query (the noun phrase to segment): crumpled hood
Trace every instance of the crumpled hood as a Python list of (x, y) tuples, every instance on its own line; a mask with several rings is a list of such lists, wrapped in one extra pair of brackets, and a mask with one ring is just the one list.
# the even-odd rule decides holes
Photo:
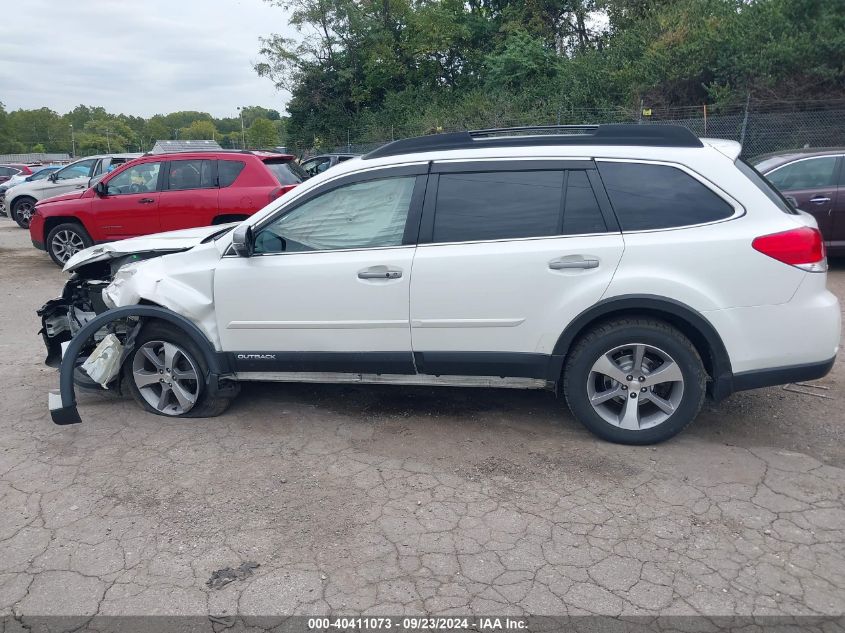
[(63, 268), (64, 272), (71, 272), (82, 266), (95, 262), (118, 258), (128, 255), (139, 253), (159, 252), (163, 254), (187, 250), (199, 244), (207, 237), (239, 223), (231, 223), (199, 227), (155, 234), (95, 245), (77, 253), (68, 260)]

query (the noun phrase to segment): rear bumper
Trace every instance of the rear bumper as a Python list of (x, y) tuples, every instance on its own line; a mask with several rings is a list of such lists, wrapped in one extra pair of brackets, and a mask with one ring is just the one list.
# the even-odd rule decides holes
[(755, 370), (734, 374), (732, 381), (733, 391), (740, 391), (817, 379), (827, 375), (831, 370), (835, 361), (835, 357), (822, 362), (810, 363), (767, 369)]

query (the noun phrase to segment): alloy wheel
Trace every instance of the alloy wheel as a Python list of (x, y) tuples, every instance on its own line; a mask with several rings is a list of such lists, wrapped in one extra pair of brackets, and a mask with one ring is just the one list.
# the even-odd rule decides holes
[(27, 200), (17, 203), (15, 210), (20, 221), (25, 227), (29, 226), (34, 208), (34, 204)]
[(616, 347), (601, 355), (592, 366), (588, 376), (587, 385), (589, 401), (596, 413), (609, 423), (625, 430), (642, 430), (658, 426), (671, 417), (681, 403), (684, 392), (684, 381), (681, 369), (677, 362), (663, 350), (647, 344), (636, 343)]
[(148, 341), (137, 349), (133, 358), (132, 374), (136, 387), (147, 403), (157, 411), (166, 415), (179, 416), (191, 410), (199, 399), (200, 383), (198, 368), (191, 356), (183, 349), (175, 344), (163, 341)]
[(69, 230), (63, 230), (57, 232), (53, 237), (51, 241), (50, 247), (56, 258), (63, 263), (67, 262), (73, 255), (85, 248), (84, 242), (81, 236), (76, 232)]

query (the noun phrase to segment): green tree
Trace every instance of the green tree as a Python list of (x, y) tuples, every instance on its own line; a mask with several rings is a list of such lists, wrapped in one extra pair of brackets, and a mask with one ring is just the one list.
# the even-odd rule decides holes
[(179, 138), (195, 140), (215, 140), (219, 135), (212, 121), (208, 120), (195, 120), (187, 127), (180, 130)]
[(257, 118), (248, 129), (248, 140), (251, 147), (258, 148), (269, 148), (275, 146), (278, 142), (278, 135), (276, 127), (271, 120), (264, 118)]

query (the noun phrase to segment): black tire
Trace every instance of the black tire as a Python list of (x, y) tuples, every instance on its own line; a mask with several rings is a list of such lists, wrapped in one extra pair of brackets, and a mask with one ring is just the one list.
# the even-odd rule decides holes
[[(159, 321), (152, 321), (144, 326), (135, 341), (134, 348), (129, 354), (122, 369), (123, 383), (135, 400), (148, 412), (167, 417), (182, 418), (195, 418), (214, 417), (223, 413), (231, 403), (233, 397), (211, 396), (204, 379), (208, 374), (208, 368), (202, 353), (190, 338), (178, 327)], [(165, 413), (152, 406), (142, 394), (134, 378), (133, 365), (135, 356), (144, 344), (161, 341), (177, 346), (199, 372), (201, 379), (197, 381), (198, 396), (193, 407), (182, 413)]]
[[(80, 224), (73, 222), (69, 222), (58, 225), (49, 231), (45, 243), (45, 248), (53, 261), (58, 266), (63, 267), (65, 263), (73, 253), (68, 250), (71, 248), (70, 244), (74, 244), (76, 251), (93, 246), (93, 241), (87, 231)], [(65, 241), (68, 245), (63, 250), (59, 247), (59, 243)], [(67, 242), (68, 239), (72, 241)]]
[[(697, 417), (705, 397), (707, 374), (697, 350), (683, 334), (665, 322), (647, 318), (622, 318), (603, 323), (590, 330), (574, 344), (567, 356), (563, 378), (563, 392), (570, 409), (575, 417), (596, 435), (611, 442), (634, 445), (645, 445), (665, 441), (680, 432)], [(589, 382), (596, 379), (597, 374), (591, 374), (595, 363), (612, 351), (638, 345), (665, 352), (677, 365), (683, 380), (678, 403), (666, 419), (652, 427), (633, 430), (623, 428), (606, 420), (591, 403)], [(611, 382), (610, 390), (616, 385), (626, 391), (602, 407), (619, 406), (623, 412), (627, 405), (625, 397), (630, 396), (635, 403), (639, 395), (644, 406), (649, 407), (647, 396), (643, 396), (636, 376), (631, 383)], [(666, 383), (673, 389), (676, 383)]]
[(26, 196), (22, 196), (14, 201), (11, 208), (11, 216), (20, 227), (25, 229), (29, 228), (31, 213), (37, 201), (33, 198)]

